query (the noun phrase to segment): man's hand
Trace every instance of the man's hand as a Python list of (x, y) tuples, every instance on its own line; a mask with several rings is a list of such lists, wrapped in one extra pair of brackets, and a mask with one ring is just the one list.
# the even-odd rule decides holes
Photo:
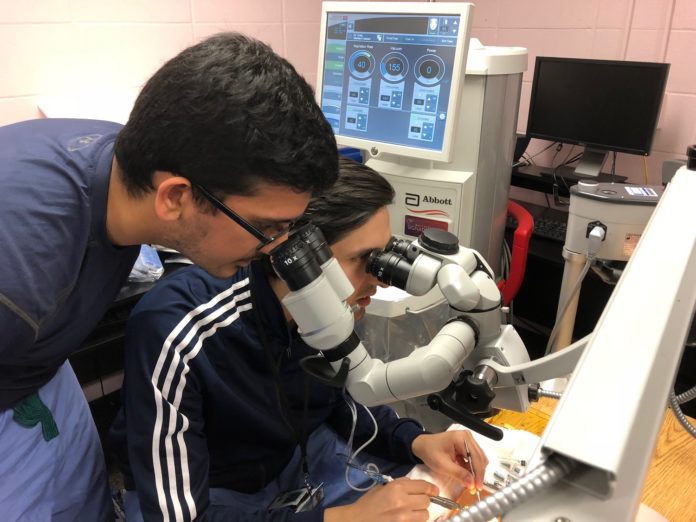
[(404, 478), (399, 478), (383, 486), (377, 485), (370, 490), (357, 501), (352, 504), (328, 509), (324, 513), (324, 522), (426, 522), (429, 517), (428, 508), (430, 504), (429, 496), (433, 496), (439, 493), (438, 488), (429, 482)]
[[(433, 471), (447, 476), (454, 477), (463, 483), (468, 488), (482, 490), (484, 475), (488, 460), (485, 454), (475, 441), (469, 430), (453, 430), (435, 434), (423, 434), (415, 438), (412, 444), (412, 452), (419, 458)], [(471, 453), (471, 463), (466, 463), (467, 455), (465, 439)], [(475, 481), (471, 474), (470, 469), (474, 470)]]

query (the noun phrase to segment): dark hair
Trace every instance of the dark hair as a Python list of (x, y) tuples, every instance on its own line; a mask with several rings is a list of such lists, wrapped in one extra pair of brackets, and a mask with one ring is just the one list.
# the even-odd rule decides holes
[(339, 174), (335, 183), (328, 189), (312, 198), (303, 215), (298, 222), (298, 227), (311, 220), (323, 233), (329, 245), (333, 244), (355, 229), (361, 226), (371, 218), (379, 209), (392, 203), (394, 198), (394, 190), (388, 181), (370, 167), (342, 157), (339, 161)]
[(301, 192), (317, 192), (331, 185), (337, 176), (337, 150), (332, 130), (314, 99), (312, 89), (288, 61), (275, 54), (266, 44), (236, 33), (220, 33), (186, 49), (164, 64), (148, 81), (138, 96), (128, 121), (117, 137), (115, 155), (129, 193), (135, 197), (152, 189), (152, 174), (157, 170), (168, 171), (186, 177), (218, 193), (250, 195), (259, 182), (289, 186)]

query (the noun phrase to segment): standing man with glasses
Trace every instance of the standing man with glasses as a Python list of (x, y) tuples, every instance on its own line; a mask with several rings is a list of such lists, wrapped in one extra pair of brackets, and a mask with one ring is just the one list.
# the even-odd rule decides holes
[(114, 520), (102, 452), (89, 408), (67, 359), (93, 329), (125, 282), (142, 243), (155, 243), (179, 250), (214, 277), (227, 278), (281, 241), (292, 222), (302, 214), (312, 194), (332, 184), (338, 174), (335, 138), (313, 98), (313, 91), (288, 62), (260, 42), (232, 33), (222, 33), (191, 47), (164, 64), (143, 87), (126, 125), (90, 120), (36, 120), (0, 127), (0, 396), (0, 508), (3, 520)]

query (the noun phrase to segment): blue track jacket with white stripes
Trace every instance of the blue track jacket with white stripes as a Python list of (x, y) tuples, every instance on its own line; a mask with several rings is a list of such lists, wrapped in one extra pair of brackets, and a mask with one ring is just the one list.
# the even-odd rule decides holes
[[(296, 435), (283, 420), (283, 414), (310, 433), (325, 423), (347, 440), (353, 420), (341, 392), (308, 377), (299, 366), (300, 358), (315, 354), (286, 323), (281, 307), (260, 264), (255, 262), (227, 280), (216, 279), (197, 267), (183, 268), (160, 282), (136, 305), (127, 326), (125, 375), (123, 391), (124, 409), (112, 428), (112, 441), (128, 486), (136, 488), (145, 520), (187, 520), (208, 518), (209, 488), (224, 488), (247, 493), (259, 491), (284, 469), (298, 445)], [(371, 408), (379, 426), (378, 437), (365, 449), (368, 453), (399, 463), (418, 463), (410, 449), (413, 439), (423, 432), (420, 424), (410, 419), (400, 419), (390, 407)], [(279, 365), (280, 385), (293, 411), (282, 411), (268, 360), (257, 331), (256, 312), (266, 332), (272, 357)], [(258, 520), (322, 521), (322, 508), (308, 513), (270, 516), (261, 509)], [(374, 425), (360, 407), (354, 449), (371, 437)], [(307, 421), (302, 424), (305, 387), (309, 385)], [(258, 309), (252, 307), (251, 291)]]

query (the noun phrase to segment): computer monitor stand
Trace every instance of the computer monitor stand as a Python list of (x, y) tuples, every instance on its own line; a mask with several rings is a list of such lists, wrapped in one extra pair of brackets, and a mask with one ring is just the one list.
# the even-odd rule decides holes
[(599, 149), (585, 148), (584, 152), (575, 169), (575, 174), (579, 176), (586, 176), (597, 177), (600, 173), (608, 152), (608, 151)]

